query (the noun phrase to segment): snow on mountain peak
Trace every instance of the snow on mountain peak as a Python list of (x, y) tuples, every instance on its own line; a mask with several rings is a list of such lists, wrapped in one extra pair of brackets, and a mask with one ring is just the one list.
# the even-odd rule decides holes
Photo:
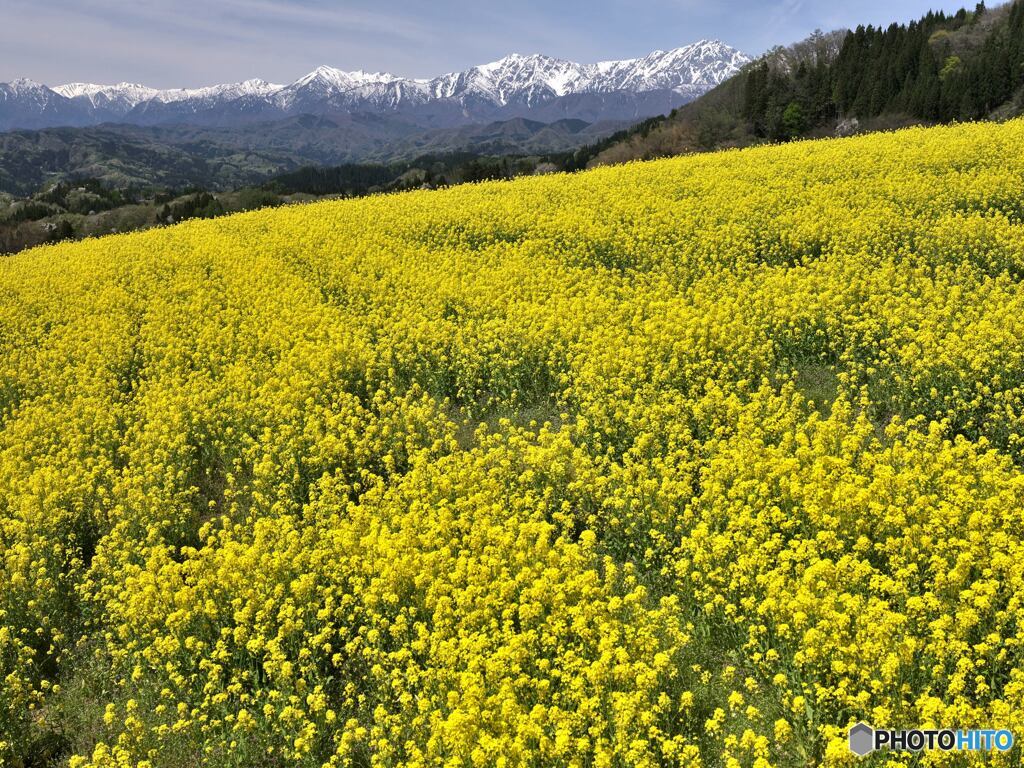
[(234, 86), (234, 92), (240, 95), (245, 95), (264, 96), (273, 94), (280, 90), (284, 86), (270, 83), (262, 79), (257, 78), (244, 81)]
[(543, 55), (512, 53), (500, 59), (429, 80), (401, 78), (385, 73), (348, 72), (325, 66), (319, 67), (283, 90), (290, 93), (278, 98), (284, 103), (291, 103), (295, 92), (306, 89), (314, 89), (340, 93), (369, 88), (390, 88), (395, 102), (403, 91), (429, 93), (435, 98), (453, 98), (462, 94), (486, 99), (502, 106), (520, 97), (529, 102), (545, 94), (555, 97), (581, 93), (601, 93), (622, 90), (638, 92), (673, 90), (689, 93), (717, 85), (750, 60), (747, 56), (720, 41), (700, 40), (695, 43), (668, 51), (656, 51), (642, 58), (584, 64)]
[(291, 84), (287, 89), (297, 89), (309, 86), (315, 86), (342, 91), (373, 84), (389, 84), (402, 79), (387, 73), (368, 73), (361, 70), (350, 72), (324, 65), (319, 67)]
[(282, 87), (259, 79), (252, 79), (242, 83), (221, 85), (192, 89), (173, 89), (161, 90), (134, 83), (121, 83), (114, 85), (101, 85), (86, 83), (71, 83), (52, 88), (54, 92), (66, 98), (86, 100), (94, 107), (107, 109), (125, 114), (135, 107), (148, 102), (168, 104), (193, 100), (204, 101), (239, 98), (248, 95), (264, 96), (277, 91)]
[(527, 94), (536, 89), (546, 89), (558, 97), (577, 91), (587, 78), (586, 67), (577, 63), (537, 54), (526, 56), (514, 53), (499, 60), (469, 69), (468, 80), (473, 91), (488, 95), (503, 104), (520, 94)]
[(26, 78), (19, 78), (6, 84), (0, 83), (0, 104), (11, 103), (17, 103), (25, 105), (33, 105), (31, 108), (41, 112), (47, 110), (54, 101), (60, 99), (43, 84)]
[(603, 91), (614, 90), (677, 90), (708, 89), (717, 85), (734, 74), (751, 59), (744, 54), (718, 41), (701, 40), (696, 43), (667, 51), (657, 50), (642, 58), (617, 62), (601, 62), (598, 67), (603, 77), (596, 89)]
[(19, 78), (12, 81), (8, 84), (11, 90), (17, 93), (24, 92), (32, 92), (41, 90), (45, 90), (46, 86), (33, 80), (26, 78)]
[[(629, 90), (637, 92), (716, 85), (749, 61), (749, 57), (719, 41), (702, 39), (694, 43), (667, 51), (657, 50), (641, 58), (603, 61), (591, 65), (542, 55), (514, 53), (492, 62), (432, 79), (411, 79), (380, 72), (348, 71), (322, 65), (287, 86), (272, 84), (260, 79), (200, 88), (159, 90), (132, 83), (109, 85), (74, 83), (58, 86), (53, 91), (67, 98), (85, 98), (94, 104), (115, 102), (137, 104), (152, 100), (163, 103), (191, 100), (230, 99), (244, 96), (271, 97), (286, 102), (298, 91), (322, 92), (329, 95), (369, 88), (393, 87), (400, 91), (421, 90), (441, 98), (453, 97), (460, 88), (503, 104), (518, 95), (546, 90), (555, 96), (577, 93)], [(10, 84), (16, 89), (45, 87), (26, 79)]]
[(572, 93), (602, 93), (616, 91), (642, 92), (660, 90), (674, 90), (685, 92), (713, 87), (734, 73), (750, 59), (745, 55), (719, 41), (701, 40), (693, 44), (668, 51), (655, 51), (643, 58), (604, 61), (593, 64), (584, 64), (538, 55), (525, 56), (513, 54), (497, 61), (471, 69), (470, 79), (479, 91), (493, 95), (499, 102), (505, 103), (517, 94), (539, 88), (550, 90), (556, 97)]
[(3, 103), (35, 104), (28, 109), (39, 114), (64, 100), (72, 101), (74, 121), (131, 120), (130, 115), (147, 115), (146, 120), (187, 119), (216, 108), (241, 109), (247, 113), (270, 116), (333, 111), (390, 111), (440, 100), (452, 102), (465, 114), (487, 107), (529, 109), (563, 96), (623, 92), (637, 94), (669, 92), (684, 98), (694, 98), (729, 77), (750, 60), (746, 55), (717, 40), (703, 40), (667, 51), (657, 50), (643, 57), (586, 64), (544, 55), (514, 53), (492, 62), (430, 79), (412, 79), (381, 72), (347, 71), (322, 65), (288, 85), (276, 85), (260, 79), (198, 88), (156, 89), (133, 83), (110, 85), (70, 83), (51, 89), (27, 79), (0, 86)]
[(57, 86), (52, 89), (55, 93), (69, 99), (78, 99), (87, 101), (94, 107), (100, 106), (117, 109), (125, 113), (138, 104), (154, 98), (158, 95), (159, 91), (140, 84), (123, 82), (118, 84), (109, 86), (86, 83), (74, 83)]

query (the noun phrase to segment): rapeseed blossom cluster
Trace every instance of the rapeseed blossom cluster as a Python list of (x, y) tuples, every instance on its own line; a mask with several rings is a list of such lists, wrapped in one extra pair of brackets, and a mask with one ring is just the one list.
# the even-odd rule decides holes
[[(65, 760), (73, 767), (233, 765), (645, 768), (770, 768), (852, 765), (845, 728), (861, 719), (887, 727), (1007, 728), (1024, 736), (1024, 147), (1024, 121), (794, 144), (517, 181), (272, 210), (28, 252), (0, 263), (0, 765)], [(958, 765), (978, 757), (926, 755), (923, 764)], [(987, 758), (994, 765), (1020, 764), (1018, 752)], [(877, 765), (917, 764), (892, 753)]]

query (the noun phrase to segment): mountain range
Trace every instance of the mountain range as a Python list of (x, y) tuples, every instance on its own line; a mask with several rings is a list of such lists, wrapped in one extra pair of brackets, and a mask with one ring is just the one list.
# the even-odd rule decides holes
[(282, 120), (301, 115), (326, 116), (364, 114), (390, 116), (419, 129), (443, 129), (520, 118), (546, 122), (570, 119), (595, 123), (603, 121), (634, 121), (667, 112), (697, 97), (734, 75), (750, 58), (720, 41), (702, 41), (669, 51), (656, 51), (642, 58), (585, 64), (539, 55), (510, 55), (498, 61), (430, 79), (411, 79), (384, 73), (350, 72), (323, 66), (285, 86), (257, 80), (192, 89), (159, 90), (136, 84), (103, 85), (75, 83), (51, 87), (23, 79), (0, 85), (0, 130), (95, 126), (109, 122), (141, 126), (186, 125), (223, 128)]

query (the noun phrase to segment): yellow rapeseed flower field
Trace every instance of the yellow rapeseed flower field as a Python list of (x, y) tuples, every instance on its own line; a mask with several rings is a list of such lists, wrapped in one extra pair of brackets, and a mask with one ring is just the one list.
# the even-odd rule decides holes
[[(928, 129), (698, 156), (557, 176), (281, 209), (37, 250), (0, 261), (0, 757), (3, 765), (184, 766), (755, 768), (853, 765), (845, 730), (860, 719), (887, 726), (1024, 728), (1024, 121)], [(890, 753), (864, 765), (911, 766), (911, 758)], [(923, 763), (960, 766), (967, 758), (932, 754)], [(985, 758), (993, 765), (1019, 765), (1018, 752)]]

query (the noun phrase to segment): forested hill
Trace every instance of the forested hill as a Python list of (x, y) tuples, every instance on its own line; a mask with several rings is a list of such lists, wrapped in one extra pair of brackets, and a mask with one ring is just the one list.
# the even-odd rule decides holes
[(1024, 82), (1024, 2), (1017, 2), (989, 12), (982, 3), (970, 14), (963, 10), (951, 19), (932, 13), (919, 22), (906, 27), (894, 25), (887, 29), (859, 28), (849, 36), (835, 65), (835, 103), (840, 112), (869, 118), (886, 112), (902, 112), (924, 119), (948, 122), (983, 119), (1008, 102)]
[(1024, 0), (990, 9), (980, 2), (972, 12), (964, 8), (952, 15), (936, 11), (908, 24), (893, 24), (887, 27), (861, 26), (854, 30), (816, 35), (791, 47), (773, 49), (724, 84), (664, 119), (652, 121), (580, 154), (590, 162), (598, 164), (796, 138), (841, 134), (860, 130), (896, 127), (914, 123), (942, 123), (1014, 116), (1024, 111)]

